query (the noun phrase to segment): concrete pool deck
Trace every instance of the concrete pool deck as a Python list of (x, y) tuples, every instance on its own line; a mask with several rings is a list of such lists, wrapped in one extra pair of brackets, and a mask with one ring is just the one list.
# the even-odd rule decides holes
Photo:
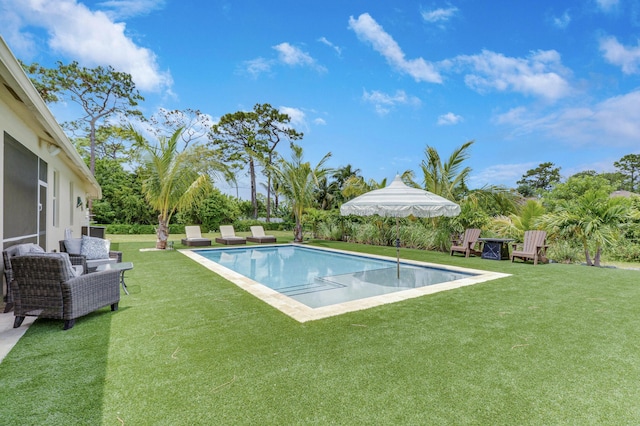
[[(4, 359), (19, 340), (26, 332), (31, 324), (35, 321), (36, 317), (26, 317), (21, 326), (13, 329), (14, 317), (13, 311), (6, 313), (0, 313), (0, 362)], [(0, 303), (0, 306), (4, 311), (4, 307)]]
[[(393, 303), (430, 294), (480, 283), (509, 276), (508, 274), (416, 261), (401, 259), (403, 264), (444, 269), (459, 272), (474, 274), (473, 276), (457, 280), (380, 295), (318, 308), (311, 308), (266, 286), (229, 269), (198, 254), (196, 250), (182, 249), (178, 251), (210, 270), (235, 284), (246, 291), (301, 323), (366, 309), (386, 304)], [(312, 247), (315, 249), (339, 253), (363, 255), (377, 259), (396, 261), (396, 259), (390, 257), (344, 251), (335, 249)], [(228, 250), (228, 248), (220, 248), (212, 250)]]

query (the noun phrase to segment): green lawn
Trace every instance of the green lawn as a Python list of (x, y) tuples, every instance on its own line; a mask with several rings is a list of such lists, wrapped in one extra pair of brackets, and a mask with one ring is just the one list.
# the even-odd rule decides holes
[[(153, 236), (110, 236), (127, 261), (134, 261), (135, 269), (126, 273), (131, 294), (122, 296), (119, 311), (112, 313), (106, 308), (78, 320), (74, 328), (63, 333), (61, 321), (38, 320), (0, 365), (0, 423), (20, 425), (145, 425), (432, 424), (533, 424), (639, 424), (640, 416), (640, 271), (554, 264), (538, 265), (450, 257), (446, 254), (403, 249), (402, 257), (509, 273), (510, 277), (317, 321), (300, 324), (175, 251), (140, 252), (140, 248), (153, 246)], [(394, 256), (395, 248), (318, 241), (317, 245)]]

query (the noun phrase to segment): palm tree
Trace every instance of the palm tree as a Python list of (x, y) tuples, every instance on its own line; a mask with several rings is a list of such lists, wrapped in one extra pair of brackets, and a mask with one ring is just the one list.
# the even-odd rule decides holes
[(142, 186), (142, 191), (148, 203), (158, 212), (158, 223), (156, 248), (165, 249), (169, 234), (169, 225), (172, 215), (180, 209), (191, 207), (206, 197), (212, 188), (211, 178), (206, 169), (210, 167), (218, 170), (222, 169), (221, 163), (202, 164), (203, 152), (194, 146), (180, 152), (178, 146), (183, 129), (179, 128), (169, 137), (159, 137), (157, 146), (151, 144), (139, 133), (134, 131), (136, 140), (143, 150), (143, 168), (145, 175)]
[(295, 144), (291, 144), (292, 154), (290, 162), (282, 159), (277, 163), (277, 167), (273, 167), (273, 172), (282, 188), (282, 192), (288, 199), (291, 205), (295, 220), (294, 237), (294, 242), (303, 242), (302, 221), (302, 216), (306, 208), (312, 206), (315, 199), (315, 192), (318, 187), (319, 181), (331, 171), (324, 167), (324, 163), (331, 157), (331, 153), (327, 153), (313, 169), (309, 162), (303, 162), (303, 148)]
[(345, 201), (349, 200), (372, 190), (383, 188), (387, 186), (387, 178), (383, 178), (380, 182), (376, 182), (373, 178), (367, 181), (361, 176), (354, 175), (348, 178), (347, 178), (343, 186), (342, 193)]
[(538, 229), (538, 221), (545, 213), (545, 209), (541, 202), (537, 200), (528, 200), (525, 204), (521, 206), (517, 213), (513, 213), (507, 216), (501, 215), (494, 217), (491, 224), (491, 228), (498, 234), (504, 237), (510, 237), (522, 241), (525, 231)]
[[(574, 200), (562, 200), (554, 212), (542, 217), (540, 222), (558, 234), (570, 237), (579, 237), (584, 250), (587, 266), (600, 266), (602, 248), (611, 244), (618, 236), (621, 225), (629, 220), (632, 213), (625, 198), (619, 197), (607, 197), (596, 191), (591, 190)], [(589, 247), (590, 243), (595, 243), (595, 255), (592, 262)]]
[(333, 181), (330, 185), (330, 190), (334, 200), (334, 204), (338, 205), (342, 204), (345, 200), (344, 199), (343, 190), (348, 179), (359, 176), (360, 169), (354, 169), (350, 163), (345, 166), (343, 166), (336, 169), (334, 171), (331, 175)]
[(465, 188), (465, 182), (471, 172), (471, 167), (466, 167), (462, 168), (462, 163), (469, 158), (468, 149), (474, 142), (473, 140), (465, 143), (461, 146), (453, 151), (447, 162), (443, 163), (436, 149), (430, 146), (426, 146), (425, 153), (426, 159), (422, 161), (421, 166), (423, 174), (423, 187), (428, 191), (446, 198), (455, 201), (458, 192)]

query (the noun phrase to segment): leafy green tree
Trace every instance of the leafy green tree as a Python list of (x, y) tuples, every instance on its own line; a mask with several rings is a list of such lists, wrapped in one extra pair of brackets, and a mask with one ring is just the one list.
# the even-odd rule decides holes
[(540, 164), (537, 168), (528, 170), (517, 183), (519, 185), (517, 189), (519, 193), (526, 197), (539, 196), (548, 191), (557, 183), (561, 180), (559, 167), (554, 167), (555, 165), (550, 162), (546, 162)]
[(294, 242), (302, 242), (303, 238), (302, 217), (305, 209), (312, 206), (315, 198), (315, 192), (321, 179), (332, 171), (323, 166), (331, 156), (331, 152), (326, 154), (314, 168), (310, 163), (303, 160), (303, 148), (295, 144), (291, 145), (292, 153), (291, 160), (288, 161), (281, 158), (272, 170), (276, 179), (280, 184), (284, 194), (288, 199), (291, 204), (293, 214), (295, 219), (294, 236)]
[(179, 223), (188, 224), (196, 223), (201, 224), (203, 230), (213, 231), (218, 230), (221, 224), (225, 224), (232, 223), (238, 219), (241, 213), (238, 200), (234, 197), (224, 194), (219, 189), (214, 188), (210, 194), (203, 200), (190, 208), (181, 210), (177, 215)]
[[(96, 130), (95, 147), (96, 163), (103, 158), (115, 160), (126, 163), (133, 164), (139, 159), (139, 147), (137, 147), (135, 139), (128, 126), (124, 127), (116, 125), (99, 125)], [(74, 146), (89, 166), (91, 153), (90, 148), (91, 143), (88, 137), (79, 137), (73, 140)], [(95, 172), (97, 176), (97, 169)]]
[(276, 148), (280, 141), (284, 139), (292, 141), (302, 138), (303, 134), (298, 132), (289, 126), (291, 119), (288, 115), (280, 112), (268, 104), (255, 104), (253, 111), (240, 111), (222, 116), (217, 124), (213, 126), (210, 136), (211, 142), (223, 155), (223, 160), (231, 163), (233, 169), (241, 169), (248, 166), (251, 189), (251, 201), (254, 209), (253, 218), (257, 218), (258, 214), (257, 191), (257, 178), (256, 169), (258, 165), (263, 165), (268, 178), (267, 215), (270, 214), (271, 165), (277, 156)]
[(623, 180), (624, 182), (624, 175), (619, 172), (608, 173), (610, 172), (604, 172), (597, 175), (607, 180), (611, 186), (615, 190), (620, 190), (624, 189)]
[(136, 223), (149, 224), (155, 219), (149, 214), (150, 209), (142, 193), (141, 184), (137, 174), (125, 171), (122, 166), (122, 162), (108, 157), (96, 160), (96, 178), (102, 189), (102, 200), (94, 200), (92, 212), (96, 221), (101, 224), (120, 223), (132, 224)]
[(638, 177), (640, 173), (640, 154), (627, 154), (618, 161), (614, 162), (614, 166), (620, 171), (624, 178), (624, 188), (632, 192), (636, 192)]
[(81, 117), (67, 124), (66, 128), (74, 132), (80, 131), (90, 139), (90, 172), (95, 173), (95, 165), (96, 133), (99, 123), (104, 123), (107, 118), (118, 116), (135, 116), (142, 117), (142, 113), (137, 109), (138, 102), (144, 100), (137, 90), (130, 74), (116, 71), (112, 66), (91, 68), (82, 67), (75, 61), (67, 65), (57, 61), (57, 68), (45, 68), (36, 63), (23, 66), (27, 73), (31, 75), (32, 82), (44, 100), (48, 103), (68, 100), (79, 105), (83, 112)]
[[(144, 148), (145, 153), (143, 160), (145, 174), (142, 189), (147, 201), (158, 213), (158, 223), (156, 248), (165, 249), (169, 234), (169, 225), (172, 215), (181, 209), (186, 209), (201, 202), (213, 190), (211, 178), (208, 172), (215, 165), (202, 163), (202, 158), (192, 146), (180, 152), (178, 146), (182, 129), (178, 129), (170, 138), (160, 137), (157, 145), (151, 145), (141, 134), (136, 133), (138, 144)], [(221, 165), (216, 165), (221, 169)]]
[(577, 199), (585, 194), (589, 191), (595, 191), (602, 197), (608, 197), (613, 190), (613, 188), (607, 179), (599, 175), (574, 175), (568, 179), (563, 183), (559, 183), (550, 191), (546, 193), (542, 201), (548, 211), (553, 212), (562, 201), (569, 202)]
[[(542, 217), (541, 222), (546, 228), (551, 230), (555, 233), (568, 239), (578, 238), (583, 246), (587, 266), (600, 266), (601, 256), (603, 247), (611, 246), (619, 237), (621, 228), (624, 223), (631, 219), (631, 212), (628, 201), (622, 197), (613, 197), (596, 190), (589, 190), (574, 200), (562, 200), (553, 212)], [(591, 259), (590, 244), (595, 246), (594, 260)]]

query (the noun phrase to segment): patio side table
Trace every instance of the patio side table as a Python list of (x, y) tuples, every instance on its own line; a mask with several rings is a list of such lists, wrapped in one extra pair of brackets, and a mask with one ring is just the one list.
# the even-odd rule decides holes
[(112, 270), (116, 270), (120, 271), (120, 282), (125, 294), (129, 295), (127, 287), (124, 279), (124, 275), (126, 271), (133, 269), (133, 262), (122, 262), (120, 263), (109, 263), (100, 265), (97, 267), (97, 271)]
[(510, 256), (509, 255), (509, 248), (508, 243), (514, 241), (514, 239), (504, 238), (478, 238), (478, 241), (483, 241), (483, 248), (481, 256), (482, 259), (497, 260), (508, 260)]

